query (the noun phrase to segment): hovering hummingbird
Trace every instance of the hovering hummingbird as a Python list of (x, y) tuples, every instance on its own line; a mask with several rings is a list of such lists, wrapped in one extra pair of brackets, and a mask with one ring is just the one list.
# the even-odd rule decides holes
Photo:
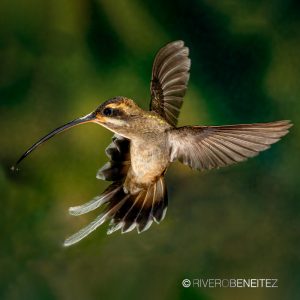
[(158, 223), (164, 219), (168, 204), (167, 190), (164, 175), (171, 162), (178, 160), (194, 169), (203, 170), (222, 167), (243, 161), (250, 157), (256, 156), (259, 152), (267, 149), (287, 133), (292, 124), (287, 120), (265, 123), (231, 125), (221, 126), (190, 126), (176, 127), (177, 121), (187, 87), (191, 62), (189, 58), (189, 49), (185, 46), (183, 41), (175, 41), (164, 46), (157, 54), (154, 61), (150, 86), (151, 96), (150, 111), (142, 110), (132, 99), (120, 96), (107, 100), (92, 112), (83, 117), (74, 120), (54, 130), (37, 142), (22, 155), (15, 165), (20, 162), (41, 144), (60, 132), (80, 124), (91, 122), (101, 125), (114, 133), (112, 141), (105, 150), (109, 160), (98, 172), (96, 178), (113, 182), (101, 195), (82, 205), (69, 208), (69, 214), (77, 216), (89, 212), (103, 206), (102, 213), (92, 222), (81, 230), (65, 240), (64, 245), (69, 246), (78, 242), (84, 238), (106, 221), (110, 220), (108, 235), (120, 229), (123, 234), (137, 228), (138, 234), (148, 229), (154, 221)]

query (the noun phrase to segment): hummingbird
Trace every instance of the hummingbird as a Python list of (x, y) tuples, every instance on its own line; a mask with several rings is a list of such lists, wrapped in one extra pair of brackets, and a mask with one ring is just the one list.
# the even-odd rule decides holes
[(101, 212), (95, 220), (85, 227), (65, 240), (64, 246), (69, 246), (78, 242), (87, 236), (105, 222), (109, 221), (107, 235), (119, 230), (123, 233), (129, 232), (136, 228), (138, 233), (146, 231), (153, 222), (159, 223), (164, 219), (168, 205), (168, 195), (164, 176), (170, 164), (176, 160), (196, 170), (208, 170), (238, 163), (256, 155), (261, 151), (268, 149), (271, 145), (287, 134), (292, 124), (289, 120), (284, 120), (266, 123), (243, 124), (218, 126), (190, 126), (176, 127), (177, 121), (187, 88), (191, 63), (189, 56), (189, 49), (185, 46), (184, 42), (179, 40), (167, 44), (157, 52), (153, 63), (150, 87), (151, 98), (149, 111), (143, 110), (131, 99), (121, 96), (114, 97), (101, 104), (92, 112), (55, 129), (31, 146), (17, 161), (16, 166), (34, 150), (43, 143), (59, 133), (77, 125), (91, 122), (101, 125), (114, 133), (112, 140), (105, 151), (109, 161), (102, 166), (97, 173), (96, 178), (112, 182), (104, 192), (87, 203), (69, 208), (69, 213), (75, 216), (82, 215), (100, 207)]

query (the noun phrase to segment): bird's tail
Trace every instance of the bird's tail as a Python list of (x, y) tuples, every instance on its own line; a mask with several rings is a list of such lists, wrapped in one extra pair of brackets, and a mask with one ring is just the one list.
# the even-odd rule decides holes
[(148, 229), (154, 221), (158, 223), (163, 220), (166, 212), (168, 203), (167, 190), (163, 176), (162, 175), (155, 183), (135, 194), (126, 193), (123, 188), (123, 181), (117, 181), (113, 183), (105, 190), (103, 194), (82, 205), (69, 208), (69, 214), (76, 216), (87, 213), (100, 207), (104, 207), (101, 214), (92, 222), (81, 230), (64, 241), (64, 246), (69, 246), (78, 242), (84, 238), (106, 221), (111, 220), (106, 234), (110, 234), (120, 229), (122, 233), (127, 233), (137, 227), (138, 234)]

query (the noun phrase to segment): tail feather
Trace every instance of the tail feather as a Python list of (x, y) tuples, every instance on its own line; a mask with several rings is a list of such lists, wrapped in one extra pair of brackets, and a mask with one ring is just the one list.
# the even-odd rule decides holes
[(121, 185), (114, 183), (113, 182), (101, 195), (94, 198), (90, 201), (82, 205), (69, 208), (69, 214), (76, 216), (84, 214), (96, 209), (102, 205), (108, 202), (111, 197), (121, 188)]
[(153, 203), (155, 199), (155, 195), (154, 191), (155, 189), (155, 185), (151, 185), (148, 189), (146, 194), (141, 208), (135, 220), (137, 224), (137, 229), (138, 233), (140, 233), (147, 230), (152, 224), (153, 220), (152, 221), (151, 211), (154, 203)]
[(112, 183), (104, 192), (103, 194), (87, 203), (80, 206), (71, 207), (69, 211), (71, 215), (80, 215), (93, 210), (99, 207), (104, 206), (102, 213), (91, 223), (70, 237), (65, 241), (64, 246), (69, 246), (78, 242), (87, 236), (93, 231), (103, 224), (106, 220), (111, 220), (106, 234), (110, 234), (120, 229), (123, 234), (131, 231), (135, 228), (137, 228), (138, 233), (145, 231), (152, 225), (153, 221), (158, 222), (162, 221), (167, 209), (168, 202), (166, 185), (163, 177), (161, 177), (146, 189), (142, 190), (136, 194), (129, 194), (124, 191), (122, 181)]
[(163, 200), (164, 201), (161, 201), (155, 202), (153, 209), (152, 216), (153, 214), (153, 218), (156, 223), (160, 223), (164, 218), (166, 213), (167, 205), (168, 207), (168, 202), (167, 189), (165, 184), (163, 178), (160, 178), (157, 185), (157, 192)]
[(141, 211), (142, 208), (140, 207), (142, 206), (146, 196), (147, 191), (144, 191), (140, 193), (139, 194), (136, 198), (132, 206), (126, 213), (122, 220), (124, 223), (123, 227), (122, 228), (122, 233), (126, 233), (131, 231), (138, 226), (136, 220)]
[(124, 197), (120, 202), (113, 206), (109, 209), (107, 209), (98, 216), (95, 220), (85, 227), (70, 237), (65, 240), (64, 245), (65, 246), (69, 246), (74, 244), (78, 242), (87, 236), (92, 232), (95, 230), (105, 222), (109, 217), (112, 214), (127, 200), (127, 197)]

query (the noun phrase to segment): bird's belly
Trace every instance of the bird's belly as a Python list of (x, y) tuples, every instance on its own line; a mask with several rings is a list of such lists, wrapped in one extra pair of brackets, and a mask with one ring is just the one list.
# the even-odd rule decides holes
[(155, 181), (164, 171), (167, 167), (169, 163), (169, 159), (167, 150), (165, 146), (160, 144), (158, 145), (151, 145), (151, 143), (142, 143), (140, 144), (133, 144), (130, 149), (131, 155), (131, 169), (128, 175), (132, 177), (132, 181), (140, 185), (147, 185)]

